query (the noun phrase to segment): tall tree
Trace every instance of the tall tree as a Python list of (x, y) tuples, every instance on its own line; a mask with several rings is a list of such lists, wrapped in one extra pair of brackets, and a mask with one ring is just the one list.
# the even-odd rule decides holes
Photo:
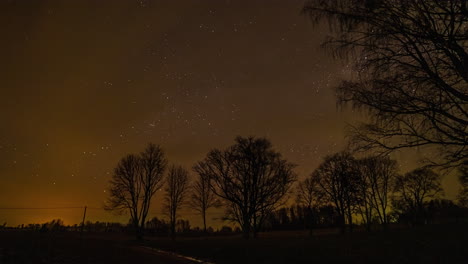
[(371, 228), (375, 213), (371, 191), (371, 187), (370, 183), (364, 173), (365, 172), (365, 168), (361, 162), (357, 159), (357, 169), (359, 172), (357, 177), (356, 188), (357, 192), (355, 196), (355, 206), (354, 204), (355, 211), (361, 215), (363, 223), (365, 224), (367, 231), (371, 231)]
[(130, 213), (132, 223), (135, 230), (137, 239), (141, 239), (143, 235), (145, 221), (149, 210), (152, 198), (156, 192), (162, 185), (163, 176), (167, 165), (167, 160), (165, 159), (163, 150), (158, 146), (150, 143), (143, 152), (138, 155), (130, 154), (120, 160), (110, 181), (110, 194), (104, 209), (116, 211), (120, 213), (127, 211)]
[(312, 220), (313, 222), (313, 214), (314, 208), (316, 209), (320, 207), (323, 198), (322, 196), (323, 192), (319, 189), (320, 187), (317, 178), (308, 177), (299, 183), (297, 189), (297, 195), (296, 199), (298, 204), (305, 207), (307, 211), (307, 217), (304, 217), (304, 219), (309, 219), (310, 223), (310, 235), (312, 235), (313, 225)]
[(389, 222), (388, 215), (389, 195), (392, 190), (395, 179), (397, 175), (397, 165), (396, 161), (389, 158), (390, 157), (370, 156), (363, 159), (359, 160), (359, 167), (361, 171), (362, 182), (365, 182), (367, 194), (367, 198), (372, 207), (376, 212), (381, 224), (386, 228)]
[(182, 167), (174, 165), (170, 167), (166, 182), (165, 195), (164, 213), (169, 216), (170, 224), (171, 235), (174, 239), (176, 231), (177, 215), (178, 210), (182, 207), (185, 200), (188, 189), (188, 171)]
[(358, 149), (375, 148), (385, 152), (403, 148), (426, 147), (434, 154), (434, 162), (440, 165), (456, 165), (468, 157), (466, 150), (468, 134), (468, 13), (467, 0), (328, 0), (310, 0), (303, 9), (316, 23), (326, 18), (335, 34), (323, 44), (332, 50), (334, 55), (350, 58), (356, 74), (352, 79), (341, 83), (337, 89), (338, 101), (342, 104), (349, 104), (370, 114), (370, 121), (352, 128), (352, 141)]
[(424, 220), (425, 214), (425, 202), (438, 196), (444, 192), (441, 185), (441, 176), (428, 168), (424, 167), (423, 168), (419, 168), (409, 172), (404, 175), (397, 176), (395, 181), (393, 202), (395, 208), (411, 214), (413, 223), (419, 223)]
[(264, 138), (258, 138), (250, 137), (246, 138), (240, 137), (235, 138), (235, 144), (224, 150), (215, 149), (209, 152), (205, 159), (196, 165), (197, 170), (210, 177), (214, 193), (226, 201), (228, 208), (228, 218), (238, 223), (242, 230), (245, 238), (249, 238), (252, 232), (254, 237), (261, 226), (266, 215), (274, 209), (283, 199), (296, 179), (296, 175), (293, 171), (294, 165), (286, 160), (282, 158), (281, 154), (273, 149), (270, 141)]
[(326, 156), (323, 161), (316, 170), (311, 174), (314, 181), (318, 182), (324, 198), (327, 202), (332, 204), (337, 210), (337, 212), (341, 219), (341, 231), (345, 232), (346, 222), (352, 230), (352, 219), (353, 209), (356, 205), (358, 201), (359, 189), (359, 185), (358, 185), (360, 178), (355, 159), (348, 152), (340, 152), (333, 155)]
[(196, 165), (195, 165), (193, 169), (198, 174), (198, 178), (192, 187), (192, 193), (188, 205), (194, 210), (198, 212), (202, 216), (203, 224), (203, 230), (206, 234), (206, 214), (208, 209), (214, 207), (219, 207), (220, 203), (217, 197), (214, 193), (211, 188), (211, 182), (209, 176), (205, 174), (203, 170)]

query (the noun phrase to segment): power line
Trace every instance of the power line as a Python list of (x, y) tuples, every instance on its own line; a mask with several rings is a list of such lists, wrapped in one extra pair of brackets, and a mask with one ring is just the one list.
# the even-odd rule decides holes
[[(84, 209), (85, 206), (71, 206), (69, 207), (0, 207), (0, 210), (51, 210), (70, 209)], [(107, 210), (101, 207), (91, 207), (87, 206), (86, 205), (87, 209), (96, 210), (102, 210), (104, 211)], [(182, 215), (200, 215), (199, 213), (191, 212), (181, 212)], [(225, 213), (223, 212), (210, 212), (206, 214), (209, 215), (222, 215)], [(151, 215), (166, 215), (165, 213), (155, 212), (151, 213), (149, 214)]]
[[(65, 209), (82, 209), (86, 206), (75, 206), (73, 207), (0, 207), (0, 210), (48, 210)], [(88, 207), (88, 209), (100, 209), (104, 210), (103, 208), (93, 207)]]

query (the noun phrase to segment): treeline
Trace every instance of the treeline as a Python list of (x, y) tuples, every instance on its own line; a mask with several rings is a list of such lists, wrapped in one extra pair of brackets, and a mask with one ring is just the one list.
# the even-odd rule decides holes
[[(266, 220), (262, 231), (285, 230), (298, 230), (311, 229), (309, 230), (324, 228), (339, 228), (341, 223), (340, 217), (335, 208), (331, 205), (310, 209), (296, 204), (296, 205), (281, 208), (272, 212)], [(443, 224), (464, 222), (468, 222), (468, 208), (460, 206), (451, 200), (443, 199), (436, 199), (425, 202), (424, 207), (424, 224)], [(389, 223), (406, 226), (417, 224), (413, 220), (412, 211), (391, 211), (389, 214)], [(381, 229), (381, 224), (378, 217), (373, 217), (370, 227)], [(367, 228), (370, 226), (365, 222), (361, 221), (357, 221), (354, 225), (360, 227)]]
[(15, 227), (3, 227), (6, 229), (16, 229), (36, 231), (43, 232), (62, 232), (66, 231), (75, 232), (79, 232), (83, 231), (90, 232), (128, 232), (128, 225), (116, 222), (101, 222), (97, 221), (93, 223), (94, 222), (88, 221), (84, 224), (65, 225), (63, 219), (54, 219), (44, 223), (38, 223), (22, 224)]
[[(347, 152), (341, 152), (326, 156), (316, 170), (296, 185), (297, 176), (294, 171), (295, 165), (283, 158), (281, 154), (273, 149), (271, 142), (264, 138), (246, 137), (237, 137), (234, 144), (222, 150), (214, 149), (192, 167), (195, 176), (192, 181), (188, 170), (178, 165), (169, 165), (160, 146), (149, 144), (143, 152), (137, 155), (131, 154), (121, 159), (114, 171), (110, 184), (110, 196), (105, 209), (129, 213), (131, 218), (130, 222), (137, 237), (141, 238), (144, 232), (150, 230), (154, 233), (168, 232), (174, 237), (176, 233), (191, 230), (190, 224), (179, 221), (181, 207), (187, 207), (198, 213), (203, 221), (203, 231), (207, 232), (207, 221), (206, 214), (209, 208), (223, 208), (225, 212), (224, 220), (236, 223), (245, 237), (255, 236), (260, 231), (276, 229), (283, 229), (329, 227), (340, 227), (341, 231), (352, 230), (356, 224), (363, 224), (368, 231), (377, 226), (387, 229), (390, 223), (426, 224), (443, 219), (460, 219), (466, 217), (466, 165), (459, 169), (462, 186), (458, 204), (447, 200), (441, 200), (443, 193), (440, 175), (428, 167), (422, 167), (400, 175), (398, 163), (387, 156), (370, 156), (358, 158)], [(167, 221), (155, 218), (148, 221), (147, 217), (154, 194), (160, 190), (164, 191), (163, 206)], [(292, 197), (297, 203), (292, 207), (283, 207)]]
[[(135, 231), (131, 220), (126, 225), (118, 222), (103, 222), (97, 221), (95, 222), (87, 221), (83, 224), (65, 225), (62, 219), (53, 219), (53, 220), (40, 224), (39, 223), (23, 224), (13, 227), (7, 227), (6, 223), (0, 227), (0, 231), (2, 229), (9, 230), (7, 229), (25, 230), (43, 232), (80, 232), (103, 233), (130, 233)], [(213, 227), (209, 227), (205, 230), (191, 225), (189, 220), (179, 219), (176, 223), (176, 232), (185, 235), (202, 235), (200, 234), (219, 235), (232, 234), (241, 232), (239, 228), (233, 228), (229, 226), (225, 226), (215, 229)], [(145, 233), (148, 235), (164, 235), (166, 236), (171, 234), (171, 226), (168, 221), (155, 217), (145, 223)]]
[[(310, 209), (296, 203), (292, 206), (282, 207), (269, 213), (261, 227), (261, 231), (300, 230), (311, 230), (325, 228), (336, 228), (340, 227), (340, 217), (336, 210), (336, 208), (330, 205)], [(44, 232), (69, 232), (118, 233), (130, 233), (135, 231), (131, 221), (126, 224), (115, 222), (95, 222), (87, 221), (84, 226), (76, 224), (72, 225), (65, 225), (61, 219), (54, 219), (48, 222), (40, 224), (36, 224), (18, 225), (16, 228), (6, 227), (6, 222), (0, 229), (16, 229), (37, 231)], [(424, 223), (429, 224), (440, 224), (468, 222), (468, 208), (459, 205), (450, 200), (444, 199), (436, 199), (424, 202)], [(176, 232), (184, 236), (211, 235), (219, 235), (238, 234), (242, 232), (239, 227), (233, 228), (225, 225), (219, 228), (207, 227), (205, 230), (197, 226), (195, 227), (191, 225), (189, 220), (179, 219), (176, 223)], [(164, 219), (154, 217), (145, 223), (145, 233), (150, 236), (167, 236), (171, 234), (171, 227), (169, 222)], [(395, 224), (414, 225), (412, 211), (393, 211), (389, 213), (389, 222)], [(375, 216), (371, 224), (374, 228), (380, 227), (380, 220)], [(367, 223), (358, 222), (354, 225), (367, 228)]]
[(289, 207), (283, 207), (270, 213), (264, 224), (264, 231), (275, 230), (295, 230), (304, 229), (337, 227), (340, 222), (339, 216), (336, 212), (336, 208), (330, 205), (311, 209), (297, 204)]
[(429, 223), (441, 218), (450, 219), (459, 219), (467, 216), (466, 206), (462, 201), (458, 205), (448, 200), (440, 200), (443, 195), (440, 175), (428, 167), (422, 167), (403, 174), (399, 174), (397, 162), (386, 156), (370, 156), (362, 158), (356, 158), (348, 152), (340, 152), (335, 154), (327, 156), (315, 171), (298, 185), (297, 198), (298, 203), (308, 209), (310, 216), (316, 214), (317, 209), (325, 205), (331, 205), (338, 216), (341, 231), (352, 230), (357, 218), (369, 231), (373, 226), (380, 225), (386, 230), (390, 223), (408, 223), (413, 225)]
[[(175, 230), (178, 234), (189, 235), (208, 235), (225, 234), (240, 233), (241, 231), (238, 227), (233, 229), (232, 227), (224, 225), (222, 227), (215, 229), (210, 226), (205, 229), (201, 228), (197, 226), (195, 227), (191, 226), (189, 220), (178, 219), (176, 223)], [(171, 227), (171, 223), (163, 219), (159, 219), (155, 217), (148, 221), (145, 226), (145, 230), (148, 235), (170, 235), (172, 232)]]

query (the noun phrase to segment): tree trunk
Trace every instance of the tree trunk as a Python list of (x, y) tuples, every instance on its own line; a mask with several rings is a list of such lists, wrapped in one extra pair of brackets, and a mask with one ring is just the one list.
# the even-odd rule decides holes
[(140, 227), (137, 228), (136, 236), (137, 240), (141, 241), (142, 239), (143, 241), (143, 233)]
[(309, 236), (312, 237), (313, 235), (313, 231), (314, 223), (312, 215), (313, 214), (312, 211), (311, 207), (309, 205), (308, 210), (308, 216), (310, 221), (309, 225), (310, 223), (309, 230)]
[(242, 228), (243, 234), (243, 238), (245, 239), (249, 239), (250, 237), (250, 224), (249, 222), (244, 220), (245, 221)]
[(348, 213), (349, 225), (349, 229), (352, 234), (353, 231), (353, 226), (352, 217), (350, 213)]
[(203, 212), (203, 224), (204, 228), (203, 226), (203, 232), (206, 233), (207, 233), (206, 222), (206, 214), (207, 213)]
[(135, 230), (135, 235), (137, 240), (142, 240), (143, 238), (142, 230), (140, 228), (139, 221), (135, 219), (134, 221), (133, 219), (133, 226)]
[(385, 211), (385, 209), (384, 207), (382, 215), (383, 219), (382, 223), (383, 229), (385, 232), (388, 231), (388, 218)]
[(254, 216), (254, 221), (253, 225), (252, 236), (253, 238), (257, 238), (257, 236), (259, 228), (257, 225), (257, 218), (258, 217)]
[(354, 231), (353, 230), (353, 228), (352, 217), (351, 208), (349, 208), (347, 209), (347, 213), (349, 228), (350, 232)]
[(366, 230), (367, 232), (371, 232), (372, 222), (372, 213), (367, 204), (365, 209), (366, 225)]
[(247, 214), (246, 212), (243, 212), (241, 227), (242, 228), (243, 236), (244, 239), (248, 239), (250, 238), (251, 226), (250, 218)]
[(346, 222), (345, 217), (346, 217), (344, 213), (340, 216), (340, 233), (342, 234), (346, 233)]
[(171, 232), (170, 236), (171, 234), (171, 239), (175, 239), (176, 225), (175, 221), (173, 219), (171, 222), (171, 227), (170, 234)]

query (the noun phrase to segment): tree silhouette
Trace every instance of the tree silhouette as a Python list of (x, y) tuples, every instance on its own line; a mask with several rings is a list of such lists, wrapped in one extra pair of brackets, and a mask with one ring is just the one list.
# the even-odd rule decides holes
[(191, 228), (190, 223), (188, 220), (178, 219), (176, 223), (176, 228), (177, 232), (181, 233), (185, 233), (190, 232)]
[(153, 217), (151, 220), (147, 221), (146, 226), (151, 232), (156, 233), (162, 233), (162, 234), (170, 232), (169, 231), (170, 227), (168, 223), (162, 219), (158, 219), (157, 217)]
[(357, 149), (376, 148), (385, 153), (396, 149), (426, 146), (437, 158), (433, 161), (441, 165), (455, 165), (467, 158), (466, 145), (468, 118), (467, 106), (468, 100), (468, 9), (466, 0), (416, 0), (412, 1), (400, 0), (310, 0), (303, 9), (316, 22), (322, 21), (325, 17), (336, 34), (323, 44), (332, 50), (334, 55), (351, 58), (356, 74), (352, 81), (343, 81), (337, 89), (338, 101), (342, 104), (350, 103), (354, 107), (365, 111), (371, 115), (370, 122), (351, 128), (352, 141)]
[(205, 175), (209, 175), (212, 182), (213, 192), (227, 202), (227, 218), (237, 222), (240, 226), (243, 232), (245, 238), (249, 238), (251, 233), (255, 236), (262, 224), (265, 217), (280, 203), (287, 193), (297, 177), (293, 171), (294, 165), (281, 157), (281, 154), (273, 149), (270, 141), (264, 138), (258, 138), (250, 137), (246, 138), (240, 137), (235, 138), (235, 144), (224, 150), (215, 149), (209, 152), (205, 159), (196, 165), (198, 171)]
[(215, 207), (219, 207), (220, 203), (217, 197), (214, 193), (211, 188), (211, 182), (209, 176), (205, 174), (203, 170), (196, 165), (195, 165), (193, 169), (198, 174), (198, 178), (192, 187), (192, 193), (188, 204), (190, 208), (198, 212), (202, 216), (203, 224), (203, 232), (207, 233), (206, 232), (206, 213), (209, 208)]
[(362, 163), (357, 160), (357, 168), (356, 168), (359, 172), (357, 177), (356, 190), (357, 192), (355, 196), (355, 202), (354, 207), (355, 211), (361, 215), (363, 223), (365, 224), (367, 231), (371, 231), (371, 228), (375, 213), (371, 191), (371, 187), (370, 183), (364, 173), (365, 169)]
[(441, 185), (441, 176), (428, 168), (424, 167), (423, 168), (419, 168), (405, 174), (397, 176), (395, 181), (393, 203), (394, 209), (410, 213), (411, 221), (414, 223), (421, 223), (425, 217), (425, 202), (432, 198), (435, 198), (443, 192)]
[(188, 188), (188, 171), (182, 167), (174, 165), (170, 167), (166, 182), (165, 195), (164, 213), (169, 216), (171, 236), (175, 238), (177, 219), (177, 212), (182, 206), (186, 197), (187, 192)]
[(137, 239), (142, 239), (145, 221), (150, 207), (151, 200), (157, 190), (161, 187), (164, 173), (166, 168), (167, 162), (164, 156), (163, 150), (158, 146), (150, 143), (140, 155), (136, 155), (130, 154), (120, 160), (110, 181), (110, 196), (106, 202), (105, 209), (116, 211), (120, 213), (127, 211), (130, 213), (132, 224), (135, 230)]
[[(307, 211), (307, 217), (304, 217), (304, 219), (308, 219), (312, 222), (313, 220), (313, 209), (320, 207), (323, 199), (322, 194), (324, 193), (319, 189), (320, 187), (317, 178), (309, 177), (299, 183), (297, 189), (297, 197), (296, 199), (298, 204), (305, 207)], [(310, 224), (310, 235), (312, 235), (313, 222)]]
[(357, 168), (355, 159), (348, 152), (340, 152), (333, 155), (325, 156), (324, 160), (312, 174), (313, 181), (317, 181), (325, 201), (332, 204), (337, 210), (337, 212), (341, 219), (341, 232), (345, 232), (345, 226), (347, 222), (352, 231), (352, 218), (353, 208), (357, 205), (358, 201), (360, 176)]
[(389, 195), (392, 190), (395, 179), (397, 175), (397, 162), (387, 157), (369, 156), (358, 161), (362, 179), (361, 182), (365, 188), (361, 188), (367, 193), (363, 196), (368, 199), (368, 203), (371, 207), (373, 211), (375, 211), (381, 223), (386, 230), (389, 222), (387, 212), (389, 201)]

